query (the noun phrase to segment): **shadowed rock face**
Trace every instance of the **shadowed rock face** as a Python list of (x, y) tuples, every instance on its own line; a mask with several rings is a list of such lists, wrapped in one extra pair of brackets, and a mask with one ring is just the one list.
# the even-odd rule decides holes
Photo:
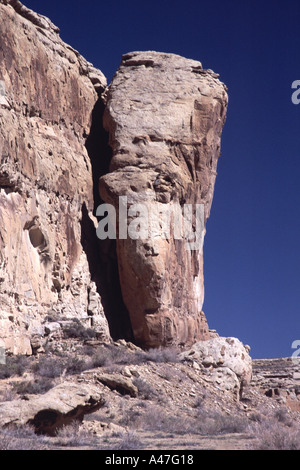
[[(117, 251), (120, 280), (124, 301), (129, 312), (135, 339), (140, 345), (148, 347), (173, 344), (190, 344), (198, 340), (209, 338), (208, 328), (202, 309), (204, 293), (203, 278), (203, 252), (201, 243), (198, 249), (188, 249), (187, 239), (174, 236), (185, 205), (190, 204), (195, 218), (196, 204), (201, 207), (203, 225), (198, 227), (194, 219), (193, 230), (204, 234), (205, 222), (209, 216), (213, 195), (217, 163), (220, 152), (220, 138), (225, 119), (227, 104), (226, 88), (212, 71), (203, 70), (199, 62), (175, 55), (149, 51), (129, 53), (123, 56), (121, 64), (107, 92), (107, 103), (104, 115), (104, 126), (108, 130), (113, 154), (109, 173), (100, 179), (100, 193), (103, 200), (115, 206), (118, 215), (119, 196), (125, 196), (128, 210), (135, 204), (142, 204), (142, 209), (146, 207), (149, 223), (158, 222), (156, 229), (148, 236), (135, 239), (117, 236)], [(164, 237), (161, 231), (162, 219), (160, 213), (166, 211), (170, 215), (170, 236)], [(135, 206), (136, 212), (129, 212), (128, 223), (133, 222), (135, 216), (140, 215), (139, 206)]]

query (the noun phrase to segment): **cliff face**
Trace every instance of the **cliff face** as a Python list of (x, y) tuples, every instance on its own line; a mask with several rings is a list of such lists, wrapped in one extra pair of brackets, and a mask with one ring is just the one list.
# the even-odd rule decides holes
[[(225, 119), (227, 104), (226, 89), (213, 72), (204, 70), (199, 62), (175, 55), (150, 52), (134, 52), (123, 56), (121, 65), (108, 89), (107, 104), (104, 115), (104, 125), (109, 132), (113, 155), (109, 173), (100, 179), (100, 191), (103, 199), (116, 207), (118, 216), (123, 210), (128, 212), (128, 225), (134, 224), (134, 217), (140, 216), (140, 232), (124, 235), (119, 216), (117, 225), (123, 233), (117, 233), (117, 250), (121, 285), (124, 300), (130, 314), (134, 335), (139, 344), (150, 346), (174, 344), (189, 344), (209, 337), (207, 324), (202, 309), (204, 296), (203, 275), (203, 239), (205, 223), (210, 213), (215, 181), (217, 162), (220, 152), (220, 138)], [(120, 200), (124, 207), (119, 210)], [(189, 229), (188, 218), (192, 222)], [(169, 234), (164, 233), (169, 227)]]
[(1, 338), (7, 348), (15, 353), (31, 353), (30, 337), (36, 333), (41, 333), (41, 320), (48, 314), (57, 314), (61, 317), (76, 317), (86, 319), (88, 325), (92, 316), (94, 325), (107, 337), (108, 329), (101, 304), (101, 300), (91, 276), (87, 258), (82, 246), (82, 232), (83, 212), (92, 225), (93, 193), (92, 169), (85, 143), (90, 130), (92, 111), (98, 98), (98, 93), (106, 87), (105, 77), (68, 45), (64, 44), (58, 36), (58, 30), (48, 19), (34, 13), (16, 1), (0, 1), (1, 32), (0, 47), (0, 266), (0, 322)]
[[(171, 54), (151, 52), (134, 52), (123, 56), (121, 65), (108, 89), (104, 75), (59, 38), (58, 29), (48, 19), (29, 10), (17, 0), (0, 0), (1, 37), (0, 43), (0, 345), (15, 353), (32, 353), (32, 337), (44, 335), (43, 325), (48, 315), (58, 318), (77, 318), (96, 329), (103, 339), (124, 337), (146, 347), (175, 344), (189, 344), (210, 337), (202, 307), (204, 294), (203, 279), (203, 236), (212, 201), (221, 136), (227, 105), (226, 89), (213, 72), (202, 68), (201, 63)], [(93, 216), (95, 207), (104, 201), (117, 209), (117, 239), (100, 241), (96, 237), (97, 219)], [(136, 220), (143, 209), (155, 227), (145, 236), (136, 236), (144, 222)], [(126, 216), (125, 227), (119, 233), (120, 214), (119, 210), (120, 196)], [(107, 130), (112, 150), (108, 154), (104, 142)], [(127, 232), (127, 221), (133, 230)]]

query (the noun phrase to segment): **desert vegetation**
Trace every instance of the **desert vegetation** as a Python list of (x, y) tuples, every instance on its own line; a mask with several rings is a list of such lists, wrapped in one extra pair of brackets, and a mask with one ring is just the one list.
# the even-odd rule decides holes
[(105, 405), (96, 412), (85, 416), (84, 420), (71, 422), (59, 428), (53, 436), (35, 434), (33, 427), (28, 425), (2, 428), (0, 432), (0, 450), (90, 449), (121, 450), (159, 448), (163, 449), (178, 445), (185, 449), (220, 448), (272, 449), (300, 449), (300, 434), (295, 416), (287, 407), (257, 391), (249, 389), (244, 398), (238, 402), (230, 393), (211, 385), (207, 376), (194, 367), (192, 363), (183, 361), (178, 348), (144, 350), (124, 341), (105, 343), (98, 341), (96, 333), (82, 327), (75, 331), (76, 322), (68, 322), (58, 338), (53, 338), (45, 344), (44, 350), (33, 356), (8, 356), (5, 364), (0, 365), (0, 402), (16, 400), (28, 400), (31, 396), (42, 395), (58, 384), (66, 382), (94, 382), (96, 377), (107, 376), (127, 378), (137, 393), (132, 394), (109, 387), (99, 381), (97, 383), (105, 395)]
[[(201, 447), (202, 442), (218, 443), (214, 439), (227, 436), (236, 433), (238, 438), (244, 441), (244, 448), (250, 450), (300, 450), (300, 431), (289, 420), (283, 422), (276, 413), (270, 416), (262, 415), (260, 419), (254, 422), (248, 420), (213, 412), (203, 412), (198, 416), (198, 420), (194, 419), (187, 420), (183, 418), (171, 417), (163, 413), (160, 407), (142, 404), (136, 408), (131, 408), (118, 420), (119, 424), (125, 426), (123, 430), (116, 431), (107, 436), (100, 437), (83, 424), (74, 422), (60, 429), (54, 437), (36, 435), (32, 427), (28, 425), (4, 429), (0, 430), (0, 450), (44, 450), (67, 449), (122, 450), (141, 450), (149, 447), (149, 436), (153, 436), (154, 441), (172, 442), (177, 439), (179, 434), (184, 439), (187, 450), (191, 444), (193, 449)], [(94, 418), (102, 419), (100, 415)]]

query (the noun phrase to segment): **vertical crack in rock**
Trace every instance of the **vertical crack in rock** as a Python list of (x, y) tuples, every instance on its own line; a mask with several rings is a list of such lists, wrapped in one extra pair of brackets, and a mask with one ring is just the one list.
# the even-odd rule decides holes
[[(85, 204), (82, 205), (82, 231), (81, 242), (87, 256), (92, 279), (96, 282), (97, 289), (101, 296), (102, 303), (106, 317), (108, 321), (111, 335), (114, 340), (122, 338), (128, 340), (133, 340), (132, 330), (128, 312), (123, 300), (120, 284), (116, 252), (116, 241), (107, 239), (105, 240), (99, 240), (96, 235), (95, 227), (90, 217)], [(99, 179), (108, 172), (112, 155), (112, 151), (108, 144), (108, 135), (103, 126), (103, 115), (105, 106), (101, 95), (93, 108), (92, 121), (90, 132), (86, 142), (86, 147), (91, 163), (93, 179), (94, 214), (95, 216), (97, 208), (103, 201), (99, 194)]]
[[(104, 115), (104, 126), (109, 133), (109, 141), (113, 154), (108, 173), (100, 178), (99, 188), (102, 199), (116, 208), (117, 216), (119, 211), (120, 196), (126, 197), (127, 210), (138, 204), (128, 218), (129, 226), (135, 223), (135, 236), (119, 237), (118, 233), (121, 216), (117, 221), (117, 252), (120, 281), (124, 302), (129, 312), (135, 340), (140, 345), (146, 347), (175, 344), (190, 344), (198, 340), (209, 338), (208, 326), (202, 308), (204, 295), (203, 274), (203, 254), (202, 243), (196, 248), (191, 249), (192, 234), (204, 235), (205, 222), (209, 216), (213, 195), (217, 163), (220, 152), (220, 138), (225, 119), (228, 99), (225, 86), (219, 81), (216, 74), (209, 70), (203, 70), (201, 63), (175, 55), (148, 51), (130, 53), (123, 56), (121, 64), (107, 91), (107, 103)], [(156, 222), (156, 231), (148, 232), (140, 219), (140, 225), (133, 219), (141, 215), (141, 211), (148, 216), (146, 227), (151, 230), (149, 223)], [(191, 221), (191, 235), (178, 236), (178, 227), (181, 222), (187, 221)], [(162, 231), (162, 213), (169, 215), (170, 232), (165, 237)], [(198, 207), (202, 215), (202, 227), (195, 226)], [(190, 216), (185, 214), (185, 204), (191, 207)]]

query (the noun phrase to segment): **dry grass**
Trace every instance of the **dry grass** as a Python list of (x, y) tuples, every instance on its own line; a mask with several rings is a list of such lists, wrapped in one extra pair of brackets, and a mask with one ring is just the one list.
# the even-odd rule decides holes
[(205, 436), (211, 436), (229, 433), (242, 433), (248, 430), (248, 421), (246, 417), (232, 416), (216, 412), (208, 411), (204, 409), (199, 410), (193, 415), (187, 416), (184, 414), (174, 414), (171, 409), (146, 401), (143, 405), (127, 407), (125, 405), (120, 411), (117, 424), (128, 427), (132, 431), (160, 432), (169, 435), (180, 435), (189, 434)]
[(13, 376), (22, 376), (24, 372), (30, 368), (31, 358), (25, 357), (27, 356), (18, 355), (16, 356), (8, 356), (6, 359), (6, 364), (0, 364), (0, 380), (3, 379), (9, 378)]
[(138, 377), (133, 380), (133, 383), (138, 389), (139, 396), (146, 400), (149, 400), (157, 397), (157, 393), (155, 389), (146, 381), (143, 379)]
[(122, 433), (119, 437), (120, 439), (116, 445), (114, 446), (114, 450), (136, 450), (143, 449), (144, 445), (143, 444), (137, 435), (134, 431), (129, 431)]
[(77, 448), (85, 446), (86, 447), (96, 447), (98, 441), (94, 435), (80, 426), (80, 423), (75, 422), (65, 426), (58, 431), (56, 437), (52, 438), (45, 436), (39, 436), (35, 434), (33, 427), (28, 425), (20, 426), (13, 426), (6, 428), (0, 430), (0, 450), (48, 450), (55, 449), (59, 447), (68, 447)]
[(145, 362), (167, 363), (177, 363), (181, 361), (179, 361), (178, 350), (175, 348), (170, 348), (162, 348), (150, 349), (147, 351), (143, 353), (143, 355)]
[(251, 425), (250, 431), (255, 440), (252, 449), (259, 450), (300, 450), (300, 432), (299, 427), (296, 427), (290, 418), (286, 409), (281, 408), (277, 410), (271, 415), (267, 413), (262, 418)]
[(277, 423), (271, 422), (263, 422), (265, 423), (260, 423), (253, 428), (253, 436), (255, 439), (255, 444), (253, 445), (253, 449), (258, 450), (300, 450), (300, 433), (299, 429), (292, 428), (288, 428)]
[(48, 447), (44, 440), (36, 435), (33, 428), (27, 425), (22, 426), (16, 426), (3, 429), (0, 430), (0, 450), (48, 450)]
[(97, 337), (97, 333), (94, 329), (90, 328), (86, 328), (77, 318), (74, 318), (71, 322), (63, 327), (63, 333), (65, 338), (75, 338), (81, 340), (85, 340)]
[(91, 446), (96, 445), (97, 441), (94, 435), (80, 426), (80, 423), (75, 421), (70, 424), (63, 427), (57, 431), (56, 437), (52, 442), (57, 446), (70, 447), (74, 447)]
[(216, 435), (230, 433), (241, 433), (245, 432), (248, 428), (248, 421), (246, 417), (237, 416), (225, 414), (217, 411), (209, 411), (200, 409), (202, 410), (198, 410), (196, 431), (202, 435)]
[(44, 394), (54, 386), (53, 381), (47, 378), (38, 378), (35, 380), (24, 380), (20, 382), (16, 382), (12, 383), (13, 391), (17, 393), (18, 395), (35, 394)]

